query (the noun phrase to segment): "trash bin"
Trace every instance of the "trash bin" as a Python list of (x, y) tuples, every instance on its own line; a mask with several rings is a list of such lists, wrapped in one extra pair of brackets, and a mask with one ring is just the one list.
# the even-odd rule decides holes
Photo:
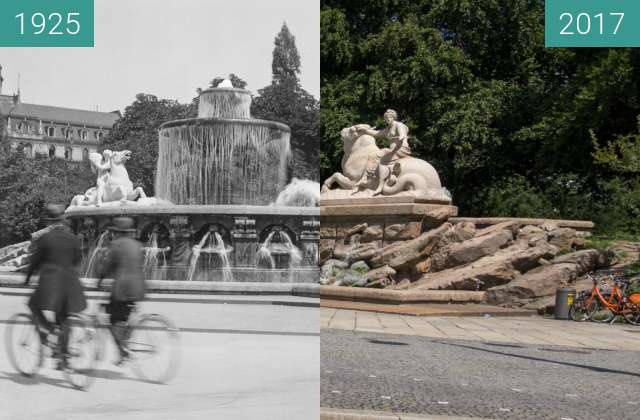
[(573, 303), (576, 295), (576, 289), (572, 288), (558, 288), (556, 291), (555, 310), (554, 314), (556, 319), (562, 319), (566, 320), (569, 319), (569, 309)]

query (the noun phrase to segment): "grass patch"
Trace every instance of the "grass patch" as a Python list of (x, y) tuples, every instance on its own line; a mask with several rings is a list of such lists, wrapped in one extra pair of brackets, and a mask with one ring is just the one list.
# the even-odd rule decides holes
[(591, 236), (586, 238), (585, 243), (585, 248), (589, 248), (594, 249), (603, 250), (611, 248), (612, 243), (615, 239), (609, 237), (595, 236)]
[(635, 262), (631, 264), (630, 264), (625, 267), (624, 273), (625, 277), (632, 277), (636, 276), (640, 274), (640, 262)]

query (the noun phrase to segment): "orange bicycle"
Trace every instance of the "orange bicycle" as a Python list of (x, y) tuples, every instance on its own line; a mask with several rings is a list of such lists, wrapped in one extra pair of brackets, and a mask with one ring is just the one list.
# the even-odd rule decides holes
[(614, 322), (618, 315), (622, 315), (626, 321), (634, 325), (640, 325), (640, 300), (636, 294), (626, 297), (625, 292), (629, 284), (613, 275), (609, 276), (613, 281), (613, 287), (605, 282), (600, 283), (598, 279), (588, 274), (587, 275), (593, 282), (593, 288), (589, 291), (584, 291), (579, 294), (570, 308), (569, 313), (570, 318), (576, 321), (583, 321), (590, 320), (603, 323), (608, 322)]

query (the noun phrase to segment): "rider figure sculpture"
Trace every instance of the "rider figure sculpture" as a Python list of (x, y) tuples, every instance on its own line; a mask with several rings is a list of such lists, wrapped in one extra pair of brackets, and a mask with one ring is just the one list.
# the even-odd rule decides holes
[(405, 157), (411, 156), (411, 149), (408, 140), (409, 129), (405, 124), (397, 120), (397, 114), (395, 110), (390, 109), (385, 112), (384, 117), (387, 127), (381, 130), (373, 129), (366, 125), (355, 126), (359, 134), (367, 134), (377, 138), (387, 138), (391, 143), (389, 148), (384, 148), (376, 155), (370, 157), (367, 163), (366, 169), (361, 179), (356, 184), (357, 189), (368, 187), (370, 177), (377, 176), (379, 180), (378, 185), (373, 195), (377, 195), (381, 193), (383, 187), (392, 175), (394, 167), (398, 160)]
[(95, 159), (91, 159), (92, 167), (94, 168), (94, 172), (97, 172), (98, 176), (97, 180), (96, 203), (96, 207), (100, 207), (102, 205), (104, 192), (106, 184), (107, 183), (111, 167), (111, 159), (113, 152), (107, 149), (103, 151), (102, 159), (98, 159), (99, 154), (96, 153)]

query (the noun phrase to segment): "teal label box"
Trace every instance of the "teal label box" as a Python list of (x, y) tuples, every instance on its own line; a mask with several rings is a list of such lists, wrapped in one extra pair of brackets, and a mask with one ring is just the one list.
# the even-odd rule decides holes
[(94, 47), (94, 0), (0, 0), (0, 47)]
[(640, 0), (545, 0), (545, 47), (640, 47)]

